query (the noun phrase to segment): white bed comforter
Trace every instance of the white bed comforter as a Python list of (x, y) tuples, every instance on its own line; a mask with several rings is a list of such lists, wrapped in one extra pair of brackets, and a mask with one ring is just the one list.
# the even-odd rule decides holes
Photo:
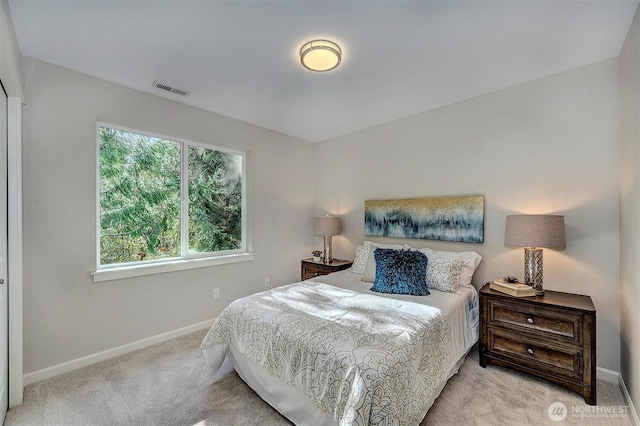
[(234, 301), (220, 315), (204, 339), (202, 346), (207, 361), (215, 371), (219, 368), (230, 345), (274, 377), (304, 393), (321, 410), (338, 423), (345, 425), (392, 424), (407, 425), (417, 423), (448, 377), (450, 370), (450, 329), (440, 310), (430, 306), (366, 294), (317, 282), (306, 281), (281, 287)]

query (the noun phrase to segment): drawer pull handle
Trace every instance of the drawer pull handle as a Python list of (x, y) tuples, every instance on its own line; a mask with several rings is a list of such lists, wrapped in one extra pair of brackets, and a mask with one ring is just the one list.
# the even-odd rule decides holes
[(533, 318), (529, 317), (528, 319), (527, 317), (527, 321), (529, 324), (533, 324), (534, 322)]
[(534, 353), (534, 352), (533, 348), (529, 347), (527, 349), (527, 353), (530, 353), (528, 354), (533, 355)]

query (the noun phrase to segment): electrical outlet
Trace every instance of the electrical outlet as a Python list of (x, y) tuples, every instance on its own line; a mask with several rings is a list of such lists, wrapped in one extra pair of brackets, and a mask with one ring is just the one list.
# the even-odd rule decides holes
[(216, 299), (220, 298), (220, 290), (219, 288), (215, 288), (213, 291), (213, 298)]
[(270, 277), (266, 277), (264, 280), (264, 287), (270, 287)]

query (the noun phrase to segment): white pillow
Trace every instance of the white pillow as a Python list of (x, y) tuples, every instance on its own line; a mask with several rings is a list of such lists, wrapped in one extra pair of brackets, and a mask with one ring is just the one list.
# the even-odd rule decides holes
[(449, 258), (439, 257), (440, 258), (428, 259), (426, 270), (426, 283), (428, 288), (446, 292), (459, 293), (458, 288), (460, 280), (460, 275), (467, 261), (460, 257)]
[(363, 241), (363, 245), (367, 246), (372, 246), (377, 248), (398, 249), (406, 249), (411, 247), (405, 244), (389, 244), (379, 243), (371, 241), (365, 240), (367, 241)]
[(360, 279), (366, 282), (374, 282), (375, 280), (376, 263), (375, 262), (374, 252), (376, 248), (395, 249), (395, 250), (402, 249), (407, 249), (411, 248), (407, 245), (391, 244), (383, 244), (370, 241), (363, 241), (364, 246), (369, 248), (367, 263), (364, 272), (364, 276)]
[(461, 258), (465, 260), (465, 263), (459, 277), (459, 286), (466, 286), (472, 284), (472, 276), (483, 258), (477, 253), (473, 251), (456, 252), (435, 250), (427, 247), (419, 249), (428, 257), (428, 264), (439, 258)]
[(365, 270), (368, 258), (371, 245), (362, 245), (356, 247), (355, 256), (351, 270), (352, 274), (353, 273), (363, 274)]

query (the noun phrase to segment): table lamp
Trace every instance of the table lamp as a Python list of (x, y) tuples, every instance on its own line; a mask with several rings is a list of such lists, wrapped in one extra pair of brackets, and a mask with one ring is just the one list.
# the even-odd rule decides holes
[(314, 235), (324, 237), (324, 251), (323, 262), (328, 265), (333, 260), (332, 255), (332, 236), (341, 234), (341, 222), (339, 217), (326, 215), (326, 216), (315, 217)]
[(558, 215), (510, 215), (506, 217), (504, 246), (513, 246), (524, 247), (525, 255), (525, 274), (524, 283), (530, 285), (535, 288), (536, 296), (544, 296), (543, 281), (543, 248), (566, 249), (566, 243), (564, 221), (564, 216)]

